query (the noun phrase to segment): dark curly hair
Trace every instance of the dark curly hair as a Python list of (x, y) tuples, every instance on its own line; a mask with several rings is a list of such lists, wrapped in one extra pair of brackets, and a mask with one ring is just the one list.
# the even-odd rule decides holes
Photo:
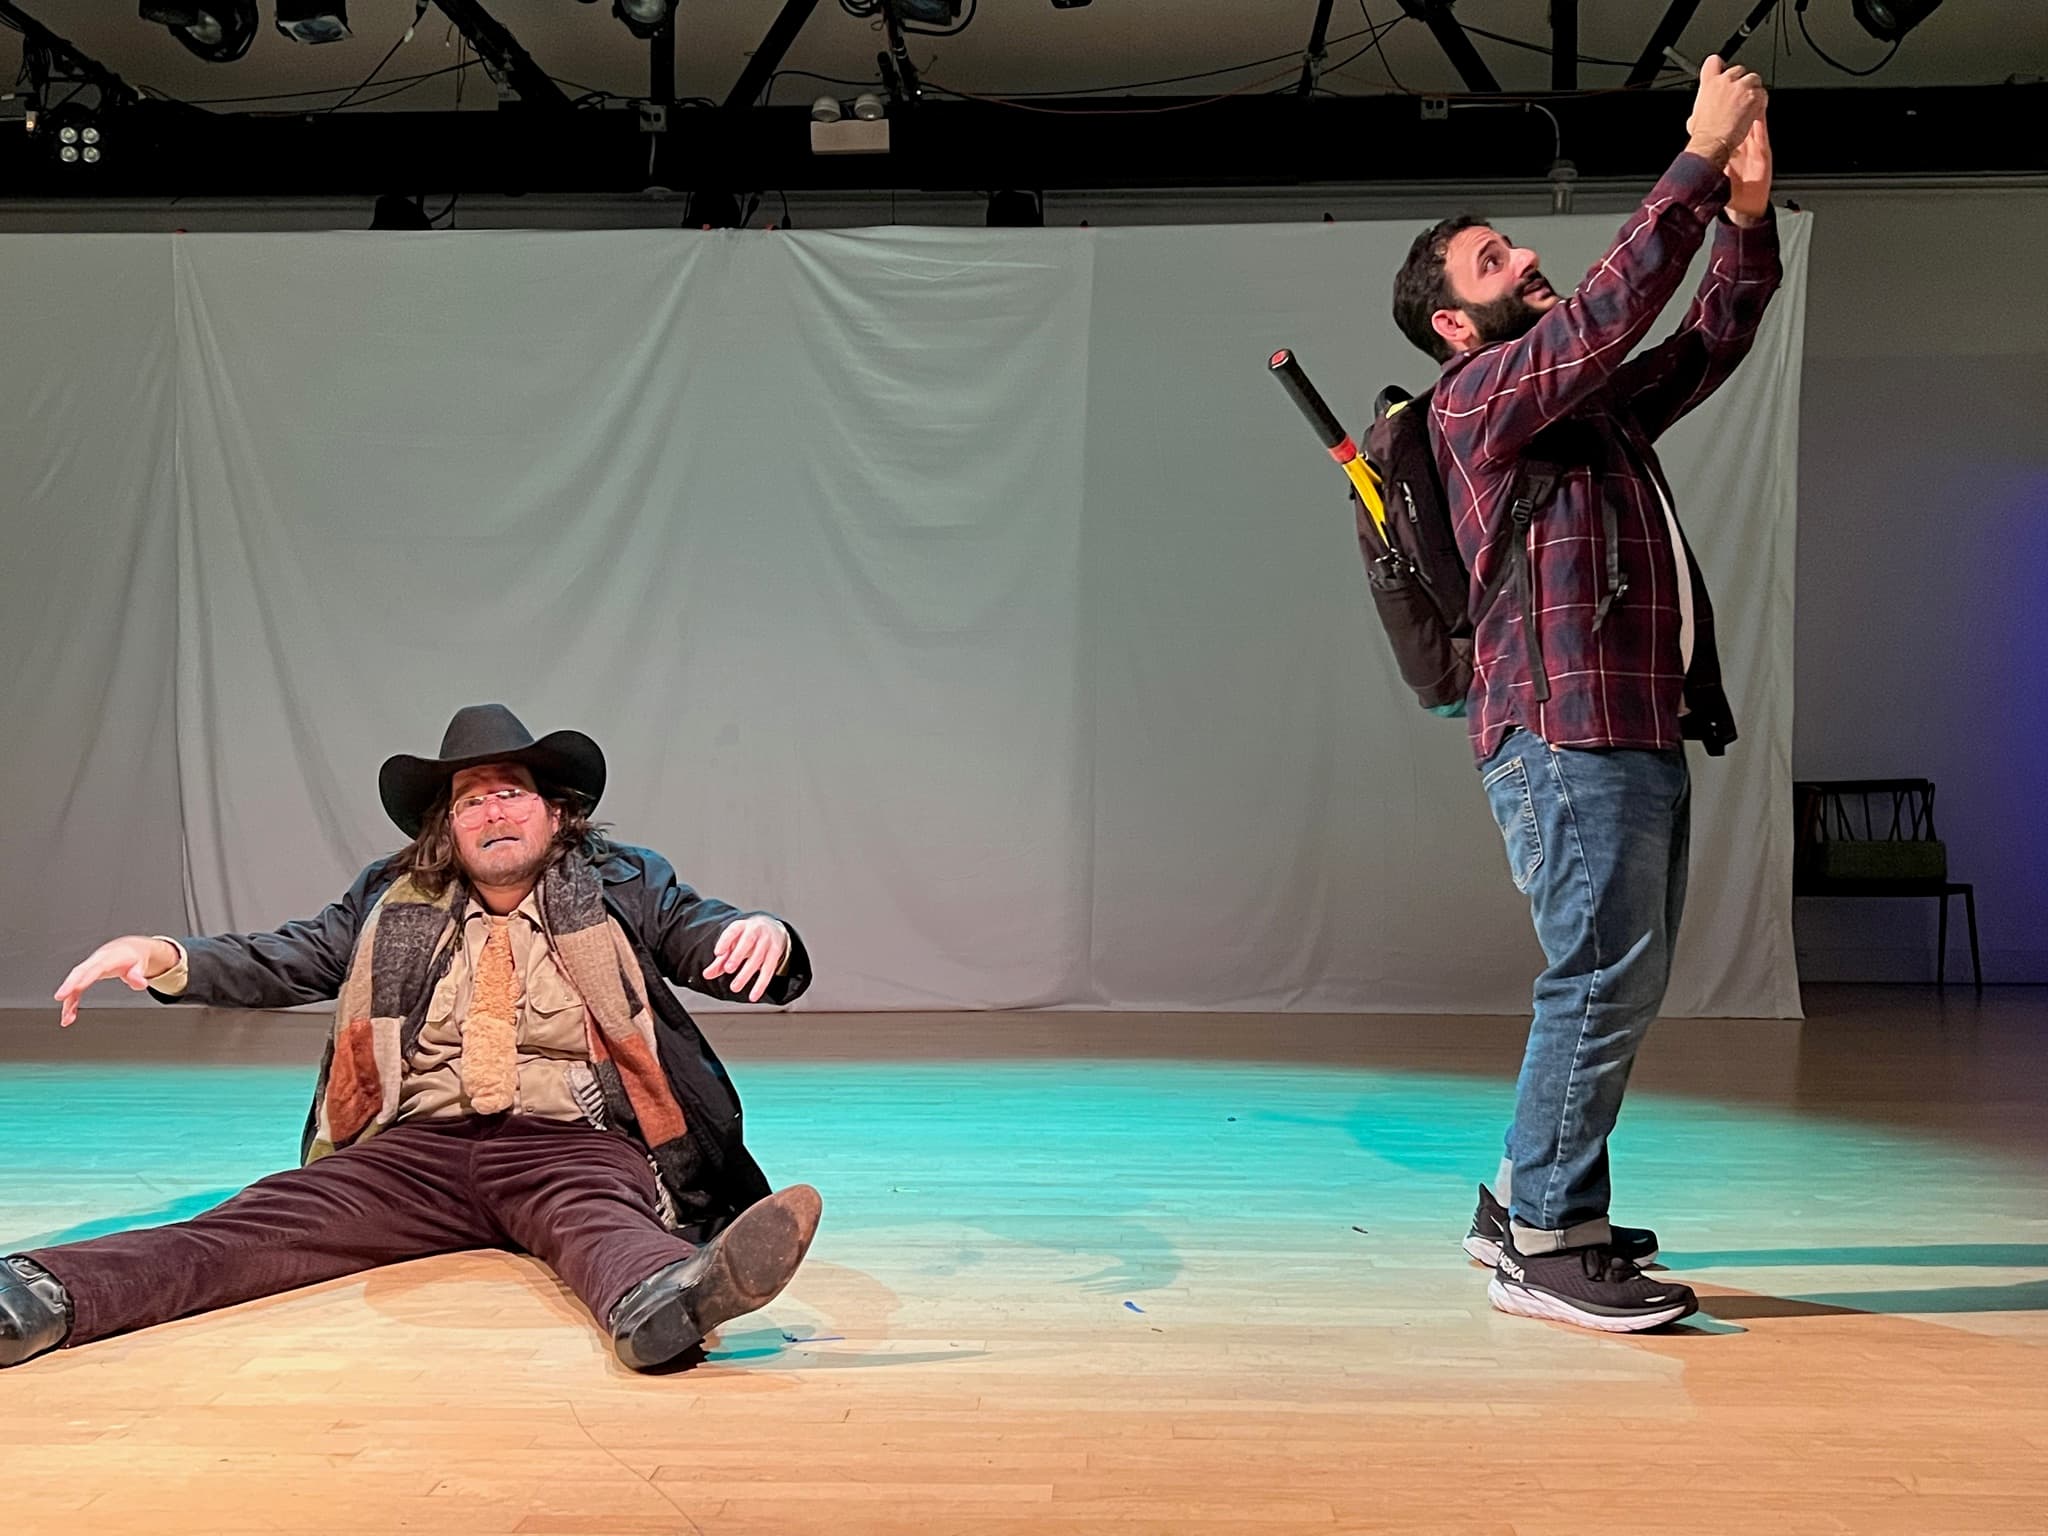
[(1466, 213), (1438, 222), (1416, 237), (1394, 282), (1392, 312), (1397, 325), (1412, 343), (1442, 364), (1451, 357), (1451, 347), (1433, 328), (1432, 317), (1436, 311), (1462, 307), (1449, 282), (1445, 261), (1450, 239), (1463, 229), (1486, 226), (1486, 219)]

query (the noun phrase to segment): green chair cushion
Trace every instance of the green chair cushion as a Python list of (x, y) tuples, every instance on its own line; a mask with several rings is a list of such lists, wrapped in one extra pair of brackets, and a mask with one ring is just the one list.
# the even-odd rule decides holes
[(1888, 841), (1830, 840), (1806, 849), (1810, 857), (1809, 869), (1813, 877), (1831, 883), (1851, 883), (1865, 881), (1945, 881), (1947, 877), (1946, 844), (1939, 840)]

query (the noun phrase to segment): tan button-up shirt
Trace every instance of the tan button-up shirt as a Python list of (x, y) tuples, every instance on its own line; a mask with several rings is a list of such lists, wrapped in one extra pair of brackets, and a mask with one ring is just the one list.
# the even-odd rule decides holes
[[(546, 939), (535, 894), (530, 894), (506, 921), (518, 991), (515, 1016), (517, 1083), (512, 1113), (562, 1120), (586, 1119), (576, 1095), (578, 1076), (590, 1090), (587, 1010), (562, 970)], [(461, 946), (430, 1000), (422, 1030), (405, 1065), (398, 1112), (399, 1120), (456, 1118), (474, 1113), (461, 1078), (462, 1024), (468, 1013), (477, 964), (493, 920), (489, 912), (473, 907), (465, 920)]]

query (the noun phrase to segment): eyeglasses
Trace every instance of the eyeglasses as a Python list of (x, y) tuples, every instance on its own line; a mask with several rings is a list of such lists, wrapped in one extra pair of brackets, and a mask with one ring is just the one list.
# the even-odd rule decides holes
[(506, 788), (494, 791), (465, 796), (452, 802), (450, 817), (459, 827), (472, 828), (484, 823), (491, 806), (495, 805), (510, 818), (523, 819), (535, 809), (541, 798), (536, 792), (521, 788)]

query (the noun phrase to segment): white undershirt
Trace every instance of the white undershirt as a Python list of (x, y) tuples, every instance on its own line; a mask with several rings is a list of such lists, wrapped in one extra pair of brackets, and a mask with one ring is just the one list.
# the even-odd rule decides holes
[(1682, 671), (1689, 672), (1694, 648), (1695, 619), (1691, 575), (1684, 542), (1672, 508), (1656, 475), (1651, 477), (1663, 511), (1672, 549), (1681, 625), (1680, 638)]

